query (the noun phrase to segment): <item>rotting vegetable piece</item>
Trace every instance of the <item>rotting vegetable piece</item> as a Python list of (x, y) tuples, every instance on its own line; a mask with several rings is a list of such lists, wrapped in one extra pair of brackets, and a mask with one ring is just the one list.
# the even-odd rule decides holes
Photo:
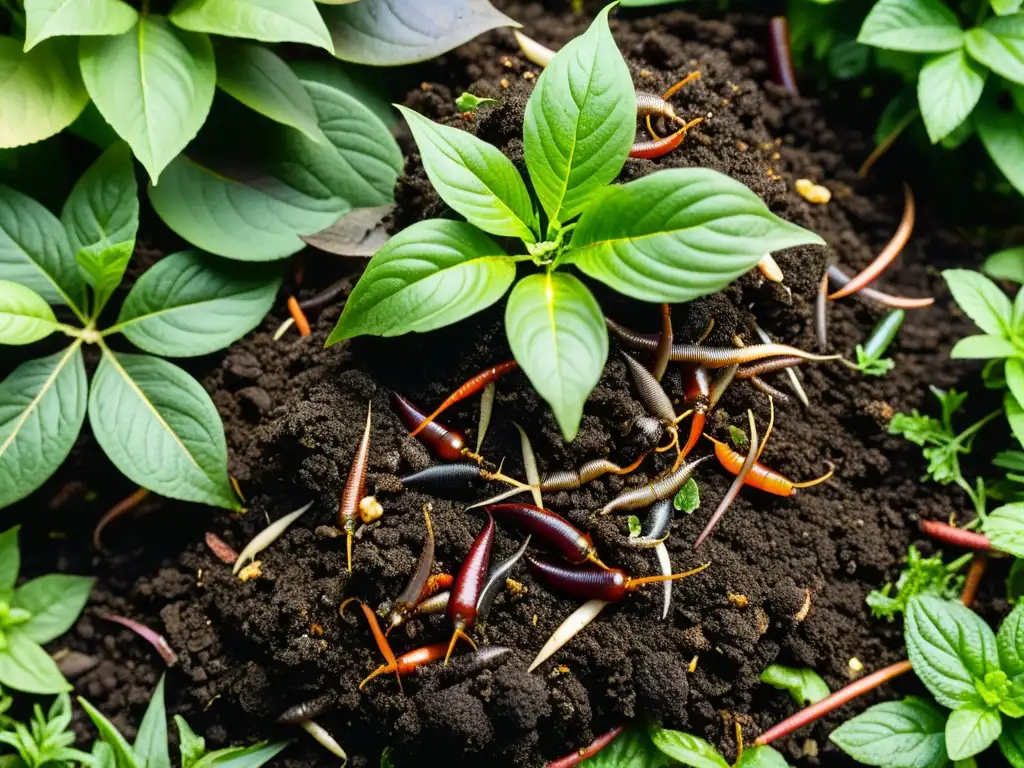
[(372, 403), (368, 406), (366, 423), (362, 439), (354, 455), (350, 471), (342, 495), (337, 516), (338, 527), (345, 532), (347, 541), (346, 545), (347, 551), (348, 572), (352, 573), (352, 553), (353, 537), (360, 512), (359, 505), (366, 496), (366, 478), (369, 456), (372, 409)]
[(466, 632), (473, 624), (476, 618), (478, 601), (484, 585), (495, 533), (495, 523), (489, 512), (487, 523), (472, 545), (460, 570), (452, 589), (452, 596), (449, 602), (447, 613), (455, 628), (445, 658), (446, 665), (459, 638), (466, 640), (476, 650), (476, 645)]
[(430, 514), (431, 508), (429, 504), (424, 504), (423, 513), (426, 532), (423, 549), (417, 564), (404, 590), (396, 600), (389, 617), (389, 623), (385, 635), (402, 625), (413, 613), (417, 605), (423, 598), (430, 576), (434, 561), (435, 541)]
[(600, 514), (605, 515), (611, 512), (627, 511), (650, 505), (657, 501), (673, 498), (675, 494), (690, 477), (698, 466), (711, 457), (703, 457), (684, 465), (658, 480), (649, 483), (645, 486), (625, 491), (610, 501), (601, 509)]
[(449, 395), (441, 405), (410, 432), (410, 437), (415, 437), (439, 415), (452, 405), (478, 392), (488, 384), (496, 381), (510, 371), (518, 367), (518, 363), (514, 360), (509, 360), (487, 369), (470, 378)]
[[(483, 458), (468, 449), (464, 436), (459, 432), (449, 429), (438, 422), (432, 420), (417, 437), (440, 458), (447, 461), (456, 461), (462, 458), (468, 458), (479, 463), (483, 463)], [(406, 399), (393, 391), (390, 396), (400, 418), (408, 429), (413, 429), (426, 419), (426, 415), (421, 412)]]
[(577, 565), (588, 561), (603, 569), (608, 568), (598, 557), (590, 535), (581, 531), (558, 514), (529, 504), (519, 503), (507, 503), (485, 507), (486, 511), (500, 520), (505, 520), (513, 523), (545, 543), (567, 561)]
[(696, 574), (709, 567), (709, 562), (683, 573), (642, 577), (632, 577), (620, 568), (610, 568), (606, 570), (595, 568), (567, 568), (526, 555), (525, 560), (530, 571), (539, 580), (552, 588), (569, 596), (585, 600), (593, 599), (614, 602), (622, 600), (630, 593), (643, 586), (648, 584), (679, 580)]

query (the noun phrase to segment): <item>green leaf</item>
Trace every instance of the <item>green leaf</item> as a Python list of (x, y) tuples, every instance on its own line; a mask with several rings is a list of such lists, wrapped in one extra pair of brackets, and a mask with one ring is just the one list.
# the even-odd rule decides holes
[(942, 0), (881, 0), (872, 7), (861, 28), (857, 40), (863, 44), (886, 49), (922, 53), (941, 53), (955, 50), (961, 47), (964, 35), (956, 15)]
[(1003, 77), (1018, 83), (1024, 83), (1024, 14), (1016, 14), (1012, 16), (990, 18), (983, 26), (969, 30), (966, 37), (966, 47), (971, 56)]
[(948, 762), (945, 745), (945, 714), (929, 701), (915, 697), (909, 697), (899, 702), (887, 702), (870, 707), (863, 713), (845, 722), (830, 734), (829, 739), (857, 761), (865, 765), (889, 768), (947, 768)]
[(391, 336), (412, 332), (423, 332), (453, 324), (496, 302), (506, 291), (515, 278), (515, 264), (493, 240), (470, 224), (445, 220), (428, 220), (414, 224), (396, 235), (371, 259), (364, 273), (350, 295), (337, 325), (327, 341), (328, 346), (345, 339), (364, 334)]
[(282, 280), (282, 269), (277, 265), (242, 265), (193, 251), (185, 251), (168, 256), (159, 261), (136, 281), (124, 302), (115, 328), (141, 349), (160, 356), (189, 357), (206, 354), (226, 347), (256, 327), (271, 308)]
[(1005, 757), (1013, 768), (1024, 768), (1024, 720), (1008, 719), (998, 740), (999, 747)]
[(134, 244), (138, 227), (139, 208), (138, 191), (130, 149), (124, 142), (117, 142), (109, 148), (90, 167), (76, 183), (61, 211), (61, 220), (66, 230), (73, 254), (96, 245), (110, 245), (128, 242)]
[(634, 515), (629, 515), (627, 518), (627, 524), (630, 538), (635, 538), (640, 536), (642, 530), (640, 521), (638, 517)]
[(465, 217), (468, 222), (493, 235), (519, 238), (527, 243), (535, 243), (538, 224), (527, 188), (515, 166), (499, 149), (464, 131), (435, 123), (419, 114), (400, 105), (396, 105), (405, 118), (412, 132), (429, 179), (440, 197), (453, 209)]
[(474, 111), (478, 108), (490, 104), (497, 103), (497, 100), (491, 98), (479, 97), (467, 91), (459, 95), (455, 100), (456, 106), (461, 114), (469, 113)]
[(96, 309), (94, 309), (94, 316), (98, 315), (99, 309), (103, 307), (121, 281), (127, 266), (134, 252), (134, 241), (124, 241), (113, 245), (97, 245), (88, 247), (79, 251), (76, 256), (76, 262), (83, 277), (94, 289)]
[(553, 226), (564, 223), (580, 213), (597, 190), (614, 180), (621, 170), (634, 140), (636, 120), (635, 94), (628, 69), (612, 38), (608, 25), (608, 14), (611, 6), (606, 6), (583, 35), (572, 40), (558, 52), (539, 78), (526, 107), (523, 127), (525, 160), (536, 193)]
[(67, 682), (50, 656), (19, 627), (5, 629), (6, 647), (0, 653), (0, 684), (18, 691), (36, 694), (55, 694), (71, 690), (71, 686)]
[(983, 520), (981, 530), (989, 539), (995, 549), (1008, 553), (1020, 558), (1024, 558), (1024, 503), (1012, 503), (1001, 506), (994, 510)]
[(115, 354), (105, 350), (91, 386), (89, 401), (90, 424), (97, 441), (119, 470), (135, 483), (164, 496), (237, 510), (240, 505), (228, 479), (226, 445), (220, 418), (209, 396), (199, 383), (183, 370), (164, 360), (141, 355)]
[(1003, 621), (997, 634), (997, 645), (1000, 662), (1000, 669), (1010, 677), (1015, 677), (1024, 673), (1024, 605), (1018, 605)]
[(968, 315), (985, 334), (1009, 337), (1012, 325), (1012, 307), (1010, 301), (1000, 288), (990, 279), (975, 271), (960, 269), (943, 270), (942, 275), (961, 310)]
[(1015, 437), (1022, 446), (1024, 446), (1024, 407), (1017, 401), (1012, 392), (1008, 391), (1004, 393), (1003, 405), (1007, 420)]
[(297, 129), (314, 142), (326, 144), (327, 140), (320, 128), (315, 107), (309, 94), (297, 76), (284, 60), (262, 45), (223, 40), (216, 47), (217, 86), (246, 106), (277, 122)]
[(996, 97), (984, 99), (975, 116), (979, 136), (990, 157), (1002, 173), (1018, 192), (1024, 195), (1024, 114), (1016, 109), (1002, 109)]
[(761, 681), (777, 689), (788, 691), (798, 705), (811, 704), (816, 703), (830, 694), (830, 689), (823, 679), (813, 670), (805, 668), (795, 668), (773, 663), (763, 671), (760, 677)]
[(27, 53), (22, 52), (22, 42), (10, 37), (0, 36), (0, 116), (0, 148), (17, 147), (37, 142), (56, 134), (74, 122), (89, 101), (89, 97), (83, 85), (73, 54), (74, 46), (71, 41), (59, 40), (48, 42)]
[(431, 0), (429, 7), (420, 0), (390, 0), (386, 12), (381, 12), (381, 7), (367, 2), (358, 2), (322, 9), (321, 13), (330, 31), (335, 47), (335, 55), (342, 60), (379, 66), (392, 66), (425, 61), (461, 45), (488, 30), (504, 26), (519, 27), (518, 23), (498, 11), (486, 0)]
[(67, 349), (46, 357), (23, 363), (0, 383), (0, 509), (25, 497), (38, 488), (61, 464), (70, 452), (78, 436), (86, 415), (87, 381), (80, 346), (77, 342)]
[(44, 39), (59, 36), (120, 35), (132, 29), (138, 20), (138, 12), (122, 0), (25, 0), (24, 5), (26, 18), (25, 51), (29, 50)]
[(281, 742), (269, 744), (264, 742), (247, 747), (226, 748), (206, 755), (204, 759), (200, 761), (200, 766), (209, 766), (219, 768), (257, 768), (267, 763), (288, 746), (291, 742)]
[(906, 610), (904, 634), (908, 655), (916, 674), (940, 704), (951, 709), (967, 704), (981, 703), (974, 680), (982, 680), (986, 672), (999, 668), (995, 637), (988, 625), (978, 616), (958, 602), (942, 600), (932, 596), (918, 595), (911, 599)]
[(950, 353), (951, 359), (994, 359), (1011, 357), (1017, 354), (1017, 350), (1013, 343), (1001, 336), (991, 335), (975, 335), (959, 340)]
[(887, 618), (891, 622), (897, 614), (904, 611), (909, 600), (914, 596), (920, 594), (930, 594), (946, 599), (954, 599), (960, 595), (964, 579), (957, 571), (946, 566), (940, 553), (927, 558), (922, 557), (915, 545), (909, 545), (906, 559), (906, 563), (895, 583), (886, 583), (881, 590), (873, 590), (867, 595), (866, 602), (876, 618)]
[(133, 751), (140, 765), (146, 768), (171, 768), (169, 750), (164, 691), (165, 676), (162, 676), (153, 692), (141, 724), (133, 747)]
[(673, 505), (676, 510), (689, 514), (696, 510), (700, 505), (700, 498), (699, 489), (695, 480), (691, 477), (679, 491), (673, 499)]
[(285, 42), (304, 43), (322, 48), (331, 53), (335, 52), (329, 33), (313, 0), (248, 0), (241, 2), (234, 0), (181, 0), (170, 13), (170, 21), (180, 28), (196, 32), (259, 40), (265, 42)]
[(0, 600), (8, 601), (13, 592), (20, 568), (20, 552), (18, 542), (18, 537), (20, 526), (16, 525), (0, 533)]
[(581, 768), (666, 768), (672, 762), (656, 749), (644, 728), (635, 726), (626, 727), (625, 731), (594, 756), (580, 763)]
[(729, 764), (711, 744), (693, 735), (678, 731), (663, 729), (658, 729), (651, 732), (651, 739), (656, 747), (664, 754), (691, 768), (729, 768)]
[(991, 6), (994, 12), (999, 16), (1003, 16), (1015, 13), (1020, 10), (1022, 4), (1022, 0), (991, 0)]
[(82, 76), (90, 95), (103, 117), (131, 147), (155, 184), (161, 173), (195, 136), (206, 119), (213, 99), (216, 77), (212, 47), (208, 36), (176, 29), (163, 17), (150, 15), (141, 18), (135, 28), (118, 37), (82, 38), (79, 56)]
[(783, 756), (776, 750), (768, 746), (755, 746), (744, 749), (742, 756), (735, 768), (788, 768), (788, 764)]
[(1006, 382), (1009, 389), (1018, 403), (1024, 405), (1024, 361), (1017, 357), (1007, 360), (1005, 367)]
[(32, 614), (30, 620), (18, 627), (35, 643), (43, 644), (51, 641), (68, 631), (80, 615), (90, 594), (95, 579), (61, 574), (48, 574), (29, 581), (16, 590), (12, 603), (13, 607), (22, 608)]
[(182, 716), (176, 714), (173, 718), (179, 734), (179, 746), (182, 764), (183, 768), (191, 768), (205, 754), (205, 740), (194, 732)]
[(0, 184), (0, 271), (5, 279), (22, 284), (38, 293), (51, 304), (64, 304), (80, 311), (85, 305), (85, 286), (77, 270), (72, 250), (60, 221), (38, 202)]
[(918, 97), (920, 108), (929, 137), (933, 144), (938, 142), (954, 131), (971, 113), (980, 100), (987, 76), (987, 70), (968, 58), (962, 49), (929, 60), (922, 69), (918, 81)]
[(730, 424), (728, 428), (731, 440), (736, 448), (742, 451), (747, 449), (749, 445), (749, 442), (746, 434), (740, 428)]
[(1002, 720), (998, 711), (975, 705), (968, 705), (951, 712), (946, 724), (946, 745), (949, 758), (955, 760), (965, 759), (973, 756), (988, 748), (999, 736), (1002, 730)]
[(316, 82), (333, 88), (351, 96), (377, 116), (390, 129), (398, 123), (397, 113), (392, 104), (393, 98), (398, 96), (401, 88), (396, 81), (401, 77), (388, 77), (384, 69), (346, 64), (338, 60), (322, 61), (298, 61), (290, 60), (288, 65), (304, 83)]
[(574, 234), (567, 258), (586, 274), (631, 297), (650, 302), (683, 302), (716, 292), (758, 263), (767, 252), (808, 244), (824, 245), (820, 237), (772, 214), (758, 196), (741, 183), (713, 170), (689, 168), (659, 171), (624, 185), (610, 188), (585, 211)]
[(46, 300), (33, 290), (18, 283), (0, 280), (0, 344), (15, 345), (29, 344), (44, 338), (58, 330), (57, 320)]
[(117, 768), (149, 768), (137, 760), (134, 752), (128, 742), (113, 724), (103, 714), (84, 698), (80, 696), (76, 699), (90, 718), (98, 731), (102, 740), (111, 747), (115, 755)]
[(512, 352), (536, 390), (551, 406), (566, 441), (574, 439), (577, 433), (584, 403), (602, 375), (608, 352), (608, 339), (603, 314), (596, 300), (583, 283), (573, 276), (558, 271), (529, 276), (518, 282), (509, 296), (505, 316), (506, 331)]

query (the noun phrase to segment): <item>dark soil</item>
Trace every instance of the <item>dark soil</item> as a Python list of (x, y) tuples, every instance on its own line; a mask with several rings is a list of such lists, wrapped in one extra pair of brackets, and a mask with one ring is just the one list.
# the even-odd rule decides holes
[[(196, 363), (225, 420), (233, 472), (249, 497), (249, 513), (240, 517), (167, 502), (152, 502), (153, 513), (110, 529), (113, 560), (96, 560), (82, 542), (101, 510), (132, 490), (123, 480), (101, 486), (88, 478), (102, 476), (88, 437), (68, 467), (16, 516), (45, 504), (62, 482), (83, 478), (101, 497), (66, 501), (50, 526), (29, 525), (27, 574), (58, 570), (96, 573), (101, 579), (85, 617), (61, 644), (95, 656), (100, 665), (76, 678), (77, 688), (131, 733), (161, 666), (147, 647), (96, 617), (112, 609), (162, 629), (182, 660), (169, 679), (169, 700), (214, 746), (294, 733), (271, 724), (283, 709), (327, 693), (332, 707), (318, 719), (347, 748), (354, 766), (376, 766), (386, 745), (396, 766), (472, 761), (475, 766), (539, 766), (626, 720), (647, 716), (708, 738), (732, 755), (737, 718), (748, 739), (794, 710), (788, 695), (759, 683), (760, 671), (773, 662), (814, 668), (835, 688), (853, 678), (856, 658), (870, 671), (902, 657), (900, 625), (871, 620), (864, 594), (893, 577), (921, 518), (944, 518), (966, 506), (960, 492), (922, 482), (919, 450), (885, 431), (892, 411), (926, 406), (926, 384), (947, 387), (974, 373), (942, 362), (971, 325), (953, 308), (937, 272), (948, 266), (974, 266), (979, 255), (920, 206), (915, 237), (883, 282), (893, 293), (940, 296), (934, 308), (910, 314), (892, 351), (897, 370), (883, 378), (863, 378), (835, 364), (800, 369), (812, 407), (781, 403), (763, 462), (794, 479), (815, 478), (832, 461), (838, 469), (831, 482), (784, 499), (745, 489), (708, 543), (694, 553), (693, 542), (732, 479), (710, 461), (698, 472), (702, 508), (676, 519), (668, 545), (677, 571), (711, 560), (711, 569), (675, 585), (670, 620), (660, 621), (660, 587), (648, 588), (614, 606), (533, 675), (525, 671), (535, 652), (577, 603), (552, 594), (519, 569), (525, 596), (500, 595), (479, 640), (516, 649), (504, 665), (466, 676), (434, 666), (408, 678), (404, 696), (387, 676), (358, 691), (359, 681), (382, 662), (359, 611), (337, 612), (342, 599), (357, 595), (376, 607), (400, 593), (423, 546), (422, 505), (432, 504), (439, 570), (454, 574), (486, 518), (466, 502), (398, 490), (397, 477), (435, 462), (419, 442), (409, 438), (388, 403), (391, 388), (430, 408), (470, 375), (510, 357), (501, 322), (503, 304), (456, 326), (421, 337), (366, 339), (322, 349), (341, 307), (315, 317), (313, 336), (270, 341), (284, 308), (223, 355)], [(863, 156), (864, 142), (834, 132), (811, 99), (790, 97), (767, 81), (764, 19), (705, 20), (678, 10), (631, 22), (621, 13), (611, 27), (640, 87), (658, 92), (696, 68), (703, 76), (675, 99), (680, 114), (707, 117), (677, 152), (657, 162), (628, 161), (623, 181), (666, 167), (708, 166), (747, 183), (779, 215), (817, 232), (831, 245), (777, 253), (786, 287), (765, 282), (755, 270), (718, 295), (673, 308), (676, 338), (695, 339), (714, 318), (709, 344), (729, 345), (735, 333), (752, 342), (754, 320), (780, 341), (815, 349), (811, 306), (828, 256), (857, 271), (890, 238), (903, 209), (898, 184), (858, 182), (852, 169)], [(627, 463), (649, 445), (630, 425), (643, 411), (613, 345), (606, 372), (588, 402), (578, 439), (565, 445), (548, 409), (518, 371), (501, 380), (485, 455), (522, 476), (516, 420), (531, 436), (542, 474), (603, 456)], [(539, 71), (518, 56), (510, 34), (498, 30), (425, 67), (422, 85), (404, 103), (436, 119), (446, 118), (502, 148), (521, 167), (521, 112)], [(637, 575), (656, 572), (653, 555), (624, 548), (625, 516), (594, 517), (594, 511), (624, 488), (647, 481), (667, 465), (659, 455), (631, 477), (599, 480), (578, 492), (550, 494), (546, 504), (591, 533), (604, 559)], [(331, 522), (370, 401), (374, 405), (370, 481), (387, 513), (356, 542), (353, 574), (345, 571), (344, 540), (318, 537), (314, 529)], [(268, 522), (311, 500), (314, 508), (262, 556), (262, 577), (241, 584), (200, 542), (209, 529), (238, 549)], [(434, 194), (406, 135), (407, 172), (398, 185), (395, 228), (432, 216), (452, 216)], [(580, 18), (528, 4), (504, 4), (528, 34), (555, 48), (586, 27)], [(883, 313), (850, 298), (830, 306), (830, 348), (848, 356)], [(800, 765), (845, 765), (825, 737), (852, 708), (778, 745)], [(730, 388), (709, 424), (720, 438), (752, 408), (763, 432), (768, 400), (745, 382)], [(594, 285), (606, 314), (641, 330), (657, 330), (657, 308), (625, 301)], [(436, 616), (392, 635), (396, 652), (449, 639), (450, 624)], [(299, 766), (337, 764), (301, 734), (280, 764)], [(349, 267), (314, 255), (302, 295), (311, 295)], [(465, 89), (500, 101), (467, 119), (454, 116), (453, 98)], [(829, 205), (812, 206), (792, 191), (795, 178), (823, 182), (834, 194)], [(449, 410), (442, 419), (475, 440), (476, 399)], [(519, 533), (499, 528), (493, 559), (504, 559), (520, 544)], [(679, 396), (678, 372), (670, 372), (670, 390)], [(70, 538), (46, 541), (57, 527)]]

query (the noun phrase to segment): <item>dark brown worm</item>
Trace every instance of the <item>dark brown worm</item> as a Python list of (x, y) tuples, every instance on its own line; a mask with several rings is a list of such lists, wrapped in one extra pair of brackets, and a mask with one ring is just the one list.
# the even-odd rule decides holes
[(787, 404), (791, 401), (789, 396), (756, 376), (753, 376), (748, 379), (752, 385), (764, 394), (775, 399), (779, 403)]
[(318, 310), (328, 305), (342, 294), (346, 288), (351, 284), (351, 277), (345, 277), (333, 283), (327, 288), (311, 297), (298, 303), (300, 308), (304, 311)]
[(792, 356), (766, 360), (761, 362), (740, 367), (736, 373), (736, 379), (743, 380), (754, 378), (786, 369), (804, 362), (803, 358), (793, 357)]
[[(634, 471), (648, 454), (645, 453), (634, 462), (626, 467), (621, 467), (606, 459), (598, 459), (587, 462), (576, 470), (563, 470), (552, 473), (543, 478), (540, 486), (542, 491), (552, 491), (573, 490), (606, 474), (624, 475)], [(663, 430), (659, 421), (651, 420), (657, 423), (657, 430), (651, 437), (656, 440)], [(648, 432), (641, 426), (642, 431)]]
[(332, 697), (329, 695), (324, 695), (314, 699), (301, 703), (286, 710), (277, 720), (278, 724), (289, 725), (295, 725), (318, 716), (328, 709), (332, 702)]
[[(931, 297), (919, 298), (911, 298), (892, 295), (870, 287), (865, 287), (857, 291), (856, 295), (893, 308), (906, 309), (918, 309), (925, 308), (934, 304), (935, 299)], [(837, 266), (833, 265), (828, 268), (827, 278), (840, 287), (846, 286), (852, 279)]]
[(680, 467), (674, 472), (656, 481), (639, 488), (635, 488), (624, 492), (606, 504), (599, 513), (604, 515), (614, 512), (631, 510), (650, 505), (658, 501), (672, 498), (675, 494), (690, 477), (696, 468), (709, 457), (704, 457)]
[(477, 610), (478, 621), (486, 621), (497, 594), (504, 585), (509, 575), (525, 553), (532, 537), (528, 535), (521, 546), (512, 556), (495, 567), (488, 576), (488, 580), (481, 593), (476, 606)]

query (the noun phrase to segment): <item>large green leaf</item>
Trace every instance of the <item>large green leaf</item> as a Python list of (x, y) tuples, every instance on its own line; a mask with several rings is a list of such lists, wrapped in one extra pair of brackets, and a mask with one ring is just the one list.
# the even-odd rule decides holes
[(294, 127), (315, 142), (326, 143), (326, 138), (320, 129), (315, 108), (309, 94), (293, 71), (280, 57), (264, 46), (225, 40), (216, 46), (217, 84), (222, 90), (250, 108), (277, 122)]
[(568, 43), (554, 58), (541, 75), (528, 102), (524, 119), (524, 143), (525, 159), (537, 197), (553, 223), (563, 223), (580, 213), (594, 192), (615, 179), (627, 157), (634, 139), (636, 122), (635, 91), (628, 69), (612, 38), (608, 25), (609, 6), (600, 12), (586, 33)]
[(729, 768), (729, 764), (713, 746), (703, 739), (684, 732), (664, 729), (652, 730), (651, 738), (655, 746), (663, 753), (689, 768)]
[(949, 715), (946, 725), (946, 747), (949, 758), (958, 761), (973, 757), (989, 747), (1000, 736), (1002, 729), (1002, 719), (998, 710), (994, 710), (980, 705), (968, 705), (957, 709)]
[(873, 5), (861, 28), (857, 40), (863, 44), (886, 49), (922, 53), (941, 53), (961, 48), (964, 35), (956, 15), (943, 0), (881, 0)]
[(505, 317), (506, 332), (513, 354), (537, 391), (551, 406), (565, 439), (570, 442), (576, 436), (585, 401), (599, 380), (607, 358), (608, 340), (603, 314), (595, 298), (580, 280), (566, 273), (548, 272), (528, 276), (516, 284), (508, 300)]
[(959, 340), (949, 354), (951, 359), (987, 359), (1012, 357), (1017, 354), (1017, 350), (1013, 343), (1002, 336), (988, 335), (972, 335)]
[(454, 48), (491, 29), (504, 26), (519, 27), (518, 23), (498, 11), (486, 0), (390, 0), (386, 3), (358, 2), (331, 8), (324, 8), (321, 12), (333, 38), (336, 56), (346, 61), (381, 66), (391, 66), (424, 61)]
[(36, 694), (55, 694), (71, 690), (71, 686), (67, 682), (59, 670), (56, 664), (42, 648), (17, 627), (13, 627), (5, 632), (6, 648), (0, 652), (0, 685), (20, 691)]
[(246, 747), (230, 747), (207, 753), (193, 768), (258, 768), (268, 763), (277, 755), (289, 746), (290, 742), (281, 742), (273, 743), (262, 742)]
[(1012, 328), (1012, 305), (1005, 293), (990, 279), (979, 272), (963, 269), (947, 269), (941, 273), (959, 307), (985, 334), (1008, 337)]
[(138, 12), (122, 0), (24, 0), (26, 19), (25, 50), (29, 50), (44, 39), (59, 36), (117, 35), (125, 33), (134, 27), (138, 19)]
[(183, 370), (164, 360), (143, 355), (117, 354), (104, 350), (104, 355), (94, 377), (89, 396), (89, 421), (97, 441), (119, 470), (135, 483), (167, 497), (236, 509), (240, 506), (228, 478), (226, 444), (220, 418), (209, 396), (199, 383)]
[(580, 763), (581, 768), (666, 768), (672, 761), (657, 750), (644, 728), (634, 725), (629, 727), (609, 744), (592, 757)]
[(966, 46), (971, 55), (980, 62), (1007, 79), (1024, 84), (1024, 14), (1019, 13), (1015, 15), (991, 18), (982, 27), (974, 28), (967, 33)]
[(996, 550), (1008, 553), (1020, 558), (1024, 558), (1024, 503), (1011, 503), (998, 507), (985, 517), (982, 527), (982, 531), (989, 539)]
[(0, 600), (8, 601), (13, 593), (20, 569), (20, 550), (18, 541), (20, 526), (16, 525), (0, 532)]
[(772, 214), (758, 197), (741, 183), (710, 169), (675, 169), (660, 171), (624, 185), (611, 188), (583, 213), (566, 258), (587, 274), (622, 293), (644, 301), (661, 302), (683, 302), (715, 292), (757, 264), (767, 252), (800, 245), (824, 243), (818, 236)]
[(119, 330), (138, 347), (157, 356), (188, 357), (206, 354), (224, 348), (257, 326), (272, 306), (282, 279), (282, 269), (275, 265), (242, 265), (193, 251), (185, 251), (168, 256), (158, 262), (137, 280), (124, 302), (114, 330)]
[(0, 280), (0, 344), (15, 345), (29, 344), (44, 338), (59, 329), (56, 318), (51, 308), (39, 294), (22, 284)]
[(1024, 720), (1008, 718), (1004, 725), (1002, 733), (998, 740), (1000, 749), (1012, 768), (1024, 768)]
[(999, 251), (988, 257), (982, 265), (982, 271), (993, 279), (1006, 280), (1020, 284), (1024, 284), (1024, 245)]
[(180, 0), (170, 14), (170, 20), (182, 29), (231, 37), (253, 39), (265, 42), (292, 42), (313, 45), (334, 53), (331, 37), (313, 0), (198, 0)]
[(872, 766), (885, 766), (889, 768), (947, 768), (949, 762), (946, 755), (944, 730), (946, 715), (929, 701), (915, 697), (909, 697), (901, 701), (886, 702), (871, 707), (861, 714), (843, 723), (829, 735), (830, 740), (861, 764)]
[(991, 0), (991, 7), (996, 14), (1003, 16), (1015, 13), (1021, 9), (1022, 4), (1022, 0)]
[(956, 50), (931, 60), (922, 68), (918, 82), (918, 97), (920, 108), (931, 143), (937, 143), (951, 133), (971, 114), (981, 97), (988, 71), (969, 58), (963, 50)]
[(74, 60), (72, 41), (53, 40), (27, 53), (22, 52), (22, 42), (10, 37), (0, 36), (0, 148), (16, 147), (37, 142), (58, 133), (72, 123), (90, 100)]
[(1011, 678), (1024, 674), (1024, 604), (1018, 603), (1010, 614), (1003, 621), (997, 634), (997, 645), (1001, 671)]
[(528, 190), (515, 166), (499, 149), (462, 130), (438, 124), (407, 108), (398, 106), (412, 131), (427, 174), (433, 186), (443, 200), (472, 224), (493, 235), (519, 238), (533, 244), (538, 225)]
[(90, 594), (95, 579), (62, 574), (48, 574), (36, 578), (22, 585), (15, 593), (12, 603), (14, 607), (25, 609), (32, 615), (29, 621), (19, 626), (20, 631), (24, 632), (32, 641), (42, 644), (53, 640), (68, 631), (80, 615)]
[(468, 223), (445, 220), (428, 220), (414, 224), (396, 235), (371, 259), (363, 275), (350, 295), (338, 323), (327, 341), (328, 346), (344, 339), (365, 334), (388, 336), (427, 331), (452, 324), (494, 303), (505, 293), (515, 276), (515, 264), (492, 239)]
[(345, 63), (337, 60), (329, 61), (288, 61), (289, 66), (303, 82), (316, 82), (335, 88), (353, 97), (363, 105), (370, 109), (389, 129), (397, 123), (397, 113), (391, 103), (404, 92), (402, 84), (402, 70), (383, 70), (379, 68)]
[(61, 220), (67, 232), (72, 251), (76, 253), (81, 250), (99, 244), (115, 244), (127, 241), (134, 243), (138, 227), (139, 212), (138, 191), (130, 148), (123, 142), (117, 142), (105, 151), (77, 181), (62, 209)]
[(81, 428), (86, 414), (87, 381), (79, 342), (75, 343), (67, 349), (47, 357), (23, 363), (0, 383), (0, 508), (7, 506), (34, 491), (57, 469), (70, 452)]
[(135, 28), (120, 36), (83, 38), (79, 56), (82, 75), (90, 96), (105, 119), (130, 146), (155, 183), (164, 169), (196, 135), (206, 118), (214, 95), (216, 78), (212, 46), (207, 35), (177, 30), (163, 17), (151, 15), (141, 18)]
[(133, 746), (133, 751), (140, 764), (146, 768), (171, 768), (164, 692), (165, 676), (162, 676), (152, 694)]
[(991, 98), (985, 97), (975, 114), (978, 133), (989, 155), (999, 169), (1019, 192), (1024, 196), (1024, 114), (1018, 109), (1002, 109), (995, 92)]

